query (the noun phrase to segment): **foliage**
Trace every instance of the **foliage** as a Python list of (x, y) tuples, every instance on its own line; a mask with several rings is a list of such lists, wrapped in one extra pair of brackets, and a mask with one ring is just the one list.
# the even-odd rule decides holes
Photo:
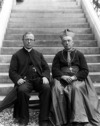
[(97, 15), (100, 16), (100, 0), (91, 0), (92, 3), (95, 11), (96, 11)]
[[(11, 108), (7, 108), (9, 109), (6, 109), (0, 113), (0, 126), (18, 126), (17, 122), (16, 124), (14, 123), (13, 114), (13, 109)], [(32, 109), (29, 109), (29, 113), (30, 117), (28, 126), (38, 126), (38, 116), (39, 112)]]

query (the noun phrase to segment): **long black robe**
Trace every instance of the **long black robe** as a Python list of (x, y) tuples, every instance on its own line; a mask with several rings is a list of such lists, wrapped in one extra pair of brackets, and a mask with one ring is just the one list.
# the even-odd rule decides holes
[[(35, 68), (39, 77), (41, 78), (43, 77), (47, 77), (50, 81), (50, 72), (49, 67), (44, 58), (42, 54), (33, 49), (29, 52), (23, 48), (21, 49), (12, 56), (11, 62), (9, 70), (9, 75), (12, 81), (14, 82), (15, 86), (11, 92), (7, 95), (3, 101), (1, 101), (0, 106), (0, 111), (1, 111), (15, 103), (16, 106), (17, 92), (18, 88), (17, 81), (21, 78), (25, 78), (23, 77), (27, 76), (27, 71), (29, 68), (29, 64), (31, 63)], [(48, 99), (46, 104), (44, 103), (45, 104), (44, 107), (48, 105), (49, 107), (49, 101), (50, 101), (48, 96), (46, 96), (47, 98)], [(37, 87), (41, 87), (41, 83), (40, 82), (39, 84), (37, 80)], [(49, 92), (48, 90), (48, 94), (49, 96)], [(25, 108), (25, 105), (24, 106)]]
[[(78, 72), (74, 73), (74, 74), (66, 70), (66, 68), (69, 68), (67, 60), (67, 51), (63, 50), (57, 53), (55, 57), (54, 58), (52, 68), (52, 73), (54, 80), (54, 84), (52, 90), (53, 109), (54, 109), (56, 121), (56, 125), (60, 125), (59, 126), (63, 124), (77, 122), (89, 122), (95, 126), (99, 126), (100, 124), (100, 114), (98, 111), (98, 99), (94, 88), (92, 84), (91, 80), (88, 76), (89, 71), (88, 68), (84, 55), (79, 51), (74, 49), (71, 53), (71, 67), (74, 66), (78, 68), (79, 69)], [(66, 74), (71, 76), (74, 75), (77, 77), (77, 80), (73, 82), (65, 88), (61, 80), (61, 76)], [(66, 72), (62, 71), (62, 69), (63, 67)], [(68, 83), (64, 82), (65, 83), (67, 84)]]

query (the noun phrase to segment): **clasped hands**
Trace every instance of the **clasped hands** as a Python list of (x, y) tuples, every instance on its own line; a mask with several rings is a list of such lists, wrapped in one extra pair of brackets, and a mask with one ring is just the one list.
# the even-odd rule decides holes
[[(25, 83), (27, 81), (25, 79), (21, 78), (17, 81), (18, 86), (19, 85), (21, 85)], [(49, 84), (49, 80), (45, 77), (43, 77), (42, 80), (43, 80), (43, 84)]]
[(76, 76), (72, 76), (65, 75), (61, 76), (61, 79), (65, 80), (67, 83), (71, 83), (73, 81), (77, 79)]

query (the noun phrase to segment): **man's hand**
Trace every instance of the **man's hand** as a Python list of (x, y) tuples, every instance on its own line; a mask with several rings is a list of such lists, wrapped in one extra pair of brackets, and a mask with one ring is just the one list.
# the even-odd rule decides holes
[(77, 77), (75, 76), (71, 76), (71, 78), (73, 81), (77, 80)]
[(19, 85), (21, 85), (27, 81), (21, 78), (17, 81), (18, 86)]
[(67, 83), (71, 83), (72, 82), (72, 78), (70, 76), (64, 75), (60, 78), (66, 81)]
[(47, 78), (45, 77), (41, 78), (43, 79), (43, 84), (49, 84), (49, 82)]

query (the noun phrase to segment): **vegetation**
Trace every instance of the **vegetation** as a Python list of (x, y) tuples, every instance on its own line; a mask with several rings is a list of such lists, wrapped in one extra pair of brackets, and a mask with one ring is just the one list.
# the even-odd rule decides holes
[[(3, 110), (5, 111), (0, 112), (0, 126), (18, 126), (18, 124), (16, 123), (14, 123), (13, 114), (13, 109), (12, 108), (8, 108), (8, 109)], [(29, 109), (30, 119), (28, 126), (38, 126), (38, 116), (39, 112), (32, 109)]]

